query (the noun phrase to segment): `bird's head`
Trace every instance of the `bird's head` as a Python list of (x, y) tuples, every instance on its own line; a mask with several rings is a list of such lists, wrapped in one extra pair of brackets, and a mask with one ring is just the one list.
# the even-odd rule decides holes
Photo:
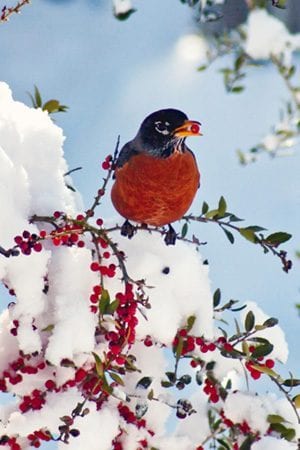
[(174, 109), (165, 109), (154, 112), (146, 117), (142, 123), (136, 139), (138, 140), (142, 150), (155, 156), (169, 156), (171, 148), (174, 149), (177, 143), (183, 143), (186, 137), (191, 136), (197, 136), (201, 135), (200, 128), (200, 122), (188, 119), (188, 117), (181, 111)]

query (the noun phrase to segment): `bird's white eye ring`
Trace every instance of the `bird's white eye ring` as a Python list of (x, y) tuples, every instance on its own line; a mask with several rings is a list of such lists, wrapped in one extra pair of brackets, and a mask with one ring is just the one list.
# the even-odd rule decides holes
[(155, 123), (155, 130), (160, 133), (164, 135), (169, 135), (170, 133), (169, 129), (168, 131), (168, 126), (171, 125), (167, 122), (164, 122), (158, 121), (156, 122)]

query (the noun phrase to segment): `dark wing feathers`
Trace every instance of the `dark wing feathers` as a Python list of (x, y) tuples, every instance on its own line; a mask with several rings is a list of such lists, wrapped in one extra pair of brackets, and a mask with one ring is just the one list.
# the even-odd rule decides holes
[(129, 161), (130, 158), (138, 154), (138, 151), (133, 148), (133, 146), (132, 141), (131, 141), (126, 144), (125, 144), (121, 150), (116, 163), (116, 168), (118, 168), (122, 167), (125, 163)]

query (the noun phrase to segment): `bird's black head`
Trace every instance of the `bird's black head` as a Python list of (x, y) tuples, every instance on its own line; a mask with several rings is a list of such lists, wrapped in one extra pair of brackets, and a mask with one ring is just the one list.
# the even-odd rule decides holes
[(174, 109), (165, 109), (154, 112), (146, 117), (141, 126), (138, 133), (137, 138), (143, 150), (157, 157), (168, 157), (180, 141), (183, 142), (187, 136), (196, 135), (200, 135), (200, 123), (196, 121), (190, 121), (184, 112)]

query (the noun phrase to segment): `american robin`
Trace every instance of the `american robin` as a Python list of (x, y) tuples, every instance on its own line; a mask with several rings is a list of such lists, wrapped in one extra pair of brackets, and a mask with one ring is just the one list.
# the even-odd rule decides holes
[(136, 222), (159, 227), (173, 222), (181, 218), (189, 208), (200, 185), (200, 175), (194, 154), (186, 145), (185, 141), (186, 137), (200, 135), (200, 122), (189, 120), (184, 112), (174, 109), (163, 109), (150, 114), (142, 123), (136, 137), (124, 145), (117, 160), (114, 173), (115, 181), (112, 188), (111, 195), (112, 201), (117, 211), (126, 219), (126, 225), (129, 219)]

